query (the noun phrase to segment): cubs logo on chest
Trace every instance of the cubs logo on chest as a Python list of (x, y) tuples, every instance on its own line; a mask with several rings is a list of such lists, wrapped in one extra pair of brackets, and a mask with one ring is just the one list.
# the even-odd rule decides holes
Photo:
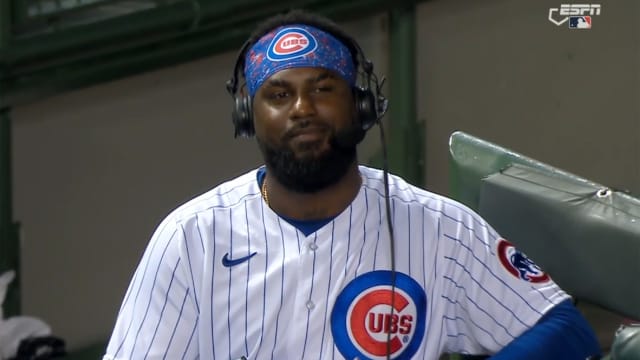
[(425, 292), (417, 282), (403, 273), (396, 273), (396, 287), (392, 288), (393, 276), (392, 271), (375, 271), (361, 275), (350, 282), (338, 296), (331, 315), (331, 326), (335, 343), (342, 355), (348, 359), (386, 359), (388, 353), (392, 359), (410, 359), (417, 351), (425, 333), (427, 300)]

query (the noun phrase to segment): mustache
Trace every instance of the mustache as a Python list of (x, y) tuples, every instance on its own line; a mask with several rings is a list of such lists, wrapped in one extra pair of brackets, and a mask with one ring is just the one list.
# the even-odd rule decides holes
[(300, 123), (292, 127), (286, 131), (282, 137), (283, 140), (289, 140), (303, 133), (310, 131), (326, 132), (329, 133), (332, 138), (335, 137), (335, 133), (333, 129), (327, 124), (320, 122), (301, 121)]

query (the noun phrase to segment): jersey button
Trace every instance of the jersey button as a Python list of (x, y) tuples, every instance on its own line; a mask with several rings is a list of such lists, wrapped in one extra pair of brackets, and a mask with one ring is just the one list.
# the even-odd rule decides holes
[(313, 251), (317, 250), (318, 249), (318, 245), (314, 243), (309, 243), (308, 248)]
[(307, 300), (306, 307), (309, 309), (307, 310), (312, 310), (315, 306), (314, 302), (310, 300), (308, 302)]

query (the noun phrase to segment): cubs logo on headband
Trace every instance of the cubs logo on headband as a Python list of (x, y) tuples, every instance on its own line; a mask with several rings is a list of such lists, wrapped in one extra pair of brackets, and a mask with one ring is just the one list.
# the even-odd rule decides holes
[(306, 30), (302, 28), (290, 27), (292, 28), (285, 28), (277, 33), (269, 46), (267, 52), (267, 58), (272, 61), (285, 61), (311, 53), (317, 48), (317, 43), (314, 37)]
[(520, 279), (535, 284), (550, 282), (550, 276), (523, 253), (519, 251), (508, 241), (500, 238), (497, 242), (497, 255), (502, 266), (512, 275)]
[(281, 70), (298, 67), (318, 67), (332, 70), (347, 81), (351, 86), (355, 85), (356, 77), (356, 68), (350, 51), (347, 46), (329, 33), (308, 25), (299, 24), (278, 27), (258, 40), (246, 53), (244, 71), (246, 86), (250, 96), (253, 97), (260, 86), (271, 76)]
[(338, 296), (331, 315), (331, 329), (336, 346), (345, 359), (386, 359), (388, 350), (391, 359), (411, 359), (418, 350), (425, 333), (427, 301), (426, 294), (420, 285), (410, 277), (402, 273), (396, 272), (396, 288), (392, 291), (392, 271), (373, 271), (362, 275), (351, 281)]

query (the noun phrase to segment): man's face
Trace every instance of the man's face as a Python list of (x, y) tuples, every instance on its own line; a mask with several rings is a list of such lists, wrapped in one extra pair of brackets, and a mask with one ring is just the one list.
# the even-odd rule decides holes
[(331, 71), (320, 68), (291, 68), (275, 73), (262, 84), (254, 96), (253, 103), (256, 137), (266, 163), (277, 179), (284, 185), (293, 190), (300, 192), (314, 192), (333, 184), (342, 178), (356, 158), (355, 144), (344, 146), (336, 146), (336, 134), (342, 134), (351, 130), (354, 126), (355, 112), (351, 87), (346, 81)]

